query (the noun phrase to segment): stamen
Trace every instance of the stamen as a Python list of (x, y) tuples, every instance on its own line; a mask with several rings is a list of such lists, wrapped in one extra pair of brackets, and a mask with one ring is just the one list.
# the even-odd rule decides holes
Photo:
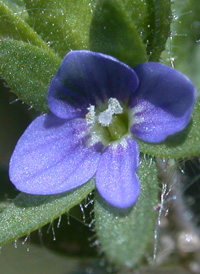
[(108, 107), (112, 112), (114, 114), (119, 114), (123, 113), (123, 109), (120, 104), (116, 98), (110, 98), (108, 101)]
[(98, 118), (98, 122), (103, 126), (109, 126), (111, 124), (112, 120), (113, 113), (114, 114), (119, 114), (123, 113), (123, 109), (120, 104), (116, 98), (110, 98), (108, 101), (108, 108), (104, 111), (99, 114)]
[(86, 121), (88, 125), (94, 125), (95, 121), (95, 117), (96, 119), (95, 114), (95, 106), (91, 105), (87, 108), (89, 111), (86, 115)]

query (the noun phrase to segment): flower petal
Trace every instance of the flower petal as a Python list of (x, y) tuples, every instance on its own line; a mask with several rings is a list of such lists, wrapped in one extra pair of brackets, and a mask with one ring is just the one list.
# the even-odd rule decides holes
[(116, 146), (110, 145), (101, 157), (99, 165), (97, 170), (96, 177), (96, 185), (97, 189), (103, 198), (109, 203), (116, 207), (123, 208), (127, 208), (135, 203), (139, 195), (140, 189), (140, 185), (139, 180), (136, 174), (136, 171), (139, 164), (139, 152), (137, 142), (133, 139), (128, 139), (126, 144), (119, 144)]
[(93, 177), (96, 171), (101, 153), (102, 146), (96, 143), (96, 146), (86, 147), (86, 137), (83, 136), (87, 128), (86, 123), (84, 119), (77, 119), (68, 121), (60, 119), (51, 114), (47, 114), (39, 117), (32, 122), (18, 142), (10, 161), (10, 178), (13, 184), (21, 191), (32, 194), (54, 194), (64, 192), (83, 184)]
[(133, 124), (131, 131), (134, 135), (143, 140), (149, 142), (162, 142), (166, 137), (184, 129), (190, 121), (192, 111), (196, 99), (197, 93), (192, 83), (186, 76), (172, 68), (159, 63), (150, 62), (148, 63), (143, 63), (138, 65), (134, 68), (139, 78), (140, 84), (138, 90), (131, 99), (129, 103), (130, 107), (133, 108), (134, 115), (133, 120)]
[(107, 99), (112, 97), (124, 101), (135, 91), (138, 86), (138, 78), (135, 72), (131, 68), (112, 57), (104, 54), (81, 50), (79, 51), (72, 51), (67, 54), (62, 63), (49, 88), (48, 95), (48, 103), (51, 111), (57, 116), (61, 118), (70, 119), (76, 117), (82, 117), (88, 112), (87, 108), (91, 105), (95, 105), (99, 102), (103, 102)]

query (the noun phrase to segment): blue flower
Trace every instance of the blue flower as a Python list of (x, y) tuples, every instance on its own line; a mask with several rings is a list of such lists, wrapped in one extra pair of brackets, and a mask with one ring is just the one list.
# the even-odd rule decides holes
[(196, 97), (196, 90), (188, 78), (179, 72), (162, 64), (153, 62), (141, 63), (133, 69), (112, 57), (104, 54), (81, 50), (71, 52), (67, 54), (50, 85), (47, 98), (51, 113), (42, 115), (33, 121), (19, 140), (10, 161), (10, 178), (16, 188), (26, 193), (42, 195), (59, 193), (71, 190), (85, 183), (95, 175), (96, 188), (106, 201), (116, 207), (125, 208), (134, 204), (139, 196), (140, 188), (140, 183), (136, 173), (139, 163), (139, 151), (136, 138), (152, 143), (161, 142), (168, 136), (184, 129), (189, 122)]

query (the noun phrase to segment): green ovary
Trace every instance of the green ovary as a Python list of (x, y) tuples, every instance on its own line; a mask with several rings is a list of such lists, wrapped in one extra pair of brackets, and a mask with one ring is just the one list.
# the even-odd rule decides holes
[(121, 114), (114, 114), (112, 118), (112, 121), (109, 126), (103, 127), (106, 132), (108, 136), (109, 142), (116, 141), (120, 139), (126, 134), (128, 133), (129, 125), (129, 123), (128, 114), (125, 112)]

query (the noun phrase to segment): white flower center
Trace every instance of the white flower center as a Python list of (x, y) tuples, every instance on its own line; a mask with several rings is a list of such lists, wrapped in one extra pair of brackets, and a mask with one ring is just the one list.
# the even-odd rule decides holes
[(105, 127), (109, 126), (112, 122), (113, 116), (115, 114), (119, 114), (123, 113), (123, 109), (120, 104), (116, 98), (110, 98), (108, 101), (108, 105), (107, 109), (102, 112), (99, 113), (96, 117), (95, 108), (92, 104), (88, 109), (89, 111), (86, 116), (86, 120), (88, 125), (94, 125), (95, 121), (98, 121), (101, 125)]
[(130, 112), (126, 105), (121, 103), (115, 98), (110, 98), (106, 104), (99, 105), (95, 107), (93, 104), (88, 107), (88, 112), (85, 117), (88, 127), (89, 125), (88, 132), (90, 136), (88, 141), (89, 145), (94, 144), (100, 142), (104, 144), (105, 146), (111, 144), (119, 143), (123, 142), (124, 136), (130, 135)]

